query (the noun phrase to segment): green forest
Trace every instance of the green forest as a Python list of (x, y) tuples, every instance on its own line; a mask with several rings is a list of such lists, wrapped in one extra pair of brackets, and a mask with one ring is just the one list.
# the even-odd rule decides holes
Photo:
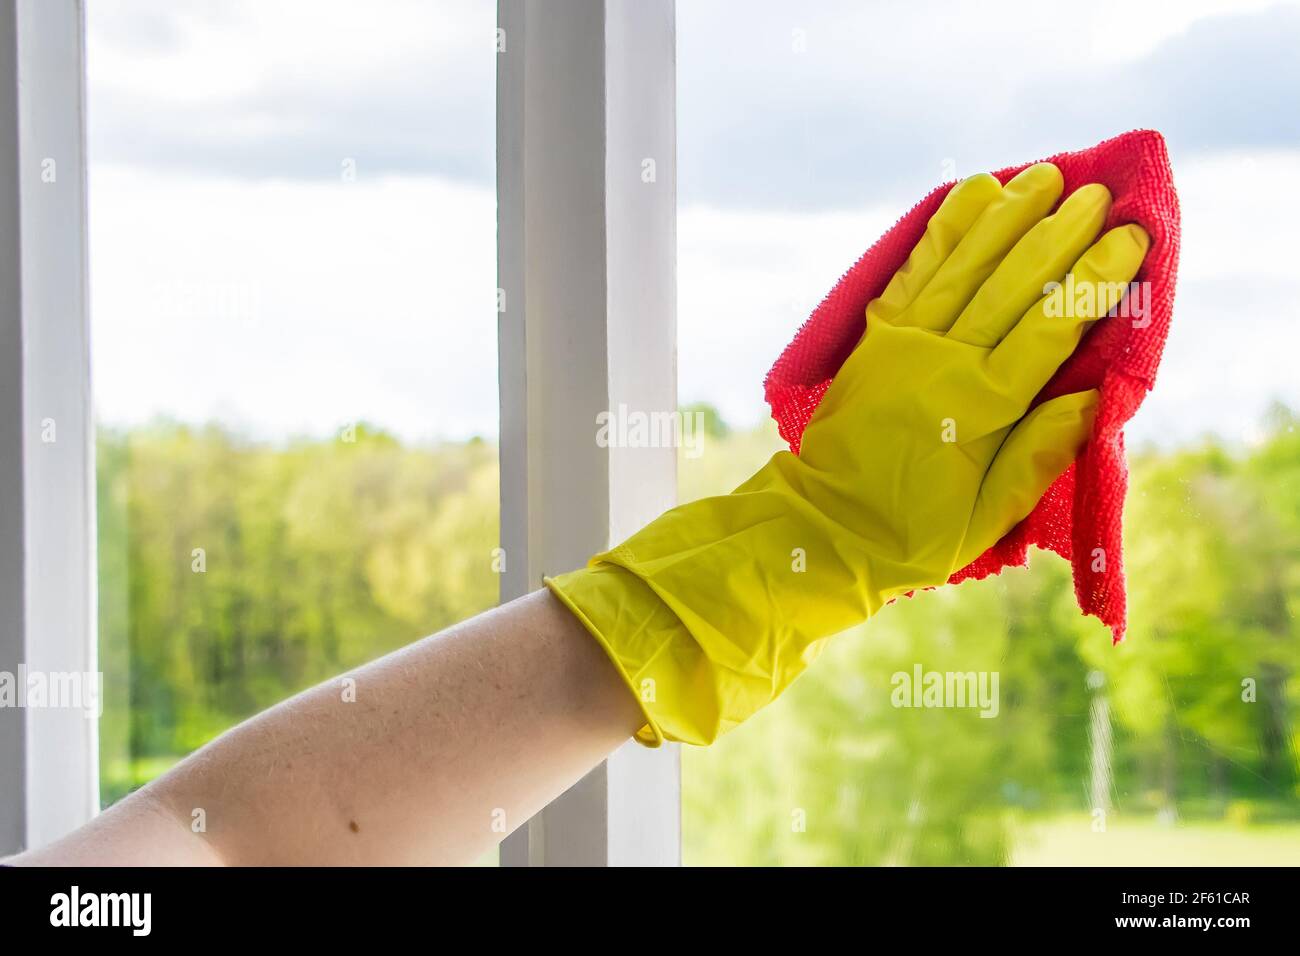
[[(1030, 567), (900, 600), (858, 631), (840, 637), (780, 701), (713, 747), (683, 750), (684, 861), (709, 864), (1295, 863), (1300, 860), (1300, 640), (1300, 437), (1293, 412), (1277, 406), (1251, 444), (1232, 447), (1212, 438), (1175, 450), (1135, 449), (1125, 531), (1130, 607), (1129, 638), (1114, 648), (1105, 627), (1078, 614), (1065, 561), (1037, 552)], [(99, 606), (106, 707), (101, 725), (102, 800), (111, 803), (240, 720), (307, 686), (492, 606), (497, 601), (497, 455), (486, 441), (412, 447), (375, 428), (359, 426), (329, 438), (276, 443), (250, 441), (225, 429), (162, 422), (129, 430), (102, 428), (98, 440)], [(712, 413), (703, 455), (680, 461), (682, 500), (729, 491), (780, 446), (773, 428), (732, 432)], [(891, 704), (891, 677), (919, 666), (928, 671), (997, 673), (1001, 703), (992, 720), (971, 709), (911, 709)]]

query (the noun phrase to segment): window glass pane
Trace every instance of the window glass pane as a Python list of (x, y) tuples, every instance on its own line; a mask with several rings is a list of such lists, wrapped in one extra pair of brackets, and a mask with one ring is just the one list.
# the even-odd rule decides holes
[(101, 800), (111, 803), (236, 722), (316, 682), (496, 604), (498, 584), (491, 557), (498, 540), (493, 5), (473, 2), (95, 2), (87, 5), (92, 313), (98, 439), (100, 643), (107, 697), (101, 732)]
[[(709, 749), (684, 751), (684, 852), (687, 863), (1051, 864), (1278, 863), (1300, 854), (1296, 586), (1300, 548), (1300, 381), (1292, 367), (1300, 324), (1300, 286), (1291, 255), (1300, 128), (1284, 121), (1300, 94), (1293, 52), (1300, 22), (1296, 4), (1226, 2), (1069, 4), (1019, 0), (998, 9), (927, 2), (738, 5), (720, 1), (679, 4), (680, 400), (713, 405), (730, 431), (681, 467), (683, 498), (728, 491), (780, 447), (762, 401), (762, 377), (798, 326), (842, 272), (919, 198), (942, 181), (1093, 144), (1134, 127), (1155, 127), (1167, 136), (1182, 199), (1184, 238), (1175, 321), (1158, 386), (1128, 430), (1132, 481), (1125, 534), (1131, 623), (1127, 644), (1111, 649), (1106, 629), (1077, 612), (1066, 562), (1038, 553), (1029, 568), (899, 601), (858, 633), (842, 636), (780, 701)], [(893, 707), (894, 675), (936, 671), (998, 675), (996, 711)]]

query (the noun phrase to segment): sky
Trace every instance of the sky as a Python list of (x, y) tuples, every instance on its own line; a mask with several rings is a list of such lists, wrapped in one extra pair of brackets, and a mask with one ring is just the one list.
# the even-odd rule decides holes
[[(257, 436), (323, 434), (364, 419), (414, 441), (497, 432), (494, 161), (495, 3), (490, 0), (291, 1), (88, 0), (88, 79), (92, 319), (96, 407), (103, 423), (132, 424), (160, 416), (195, 422), (217, 420)], [(1223, 0), (988, 3), (678, 0), (678, 271), (679, 398), (712, 402), (735, 425), (763, 420), (762, 377), (795, 330), (843, 271), (916, 200), (944, 180), (1089, 145), (1130, 128), (1153, 127), (1167, 135), (1182, 205), (1185, 238), (1173, 328), (1157, 387), (1129, 429), (1132, 439), (1173, 445), (1209, 433), (1250, 442), (1270, 401), (1300, 406), (1300, 275), (1292, 223), (1300, 222), (1300, 5)]]

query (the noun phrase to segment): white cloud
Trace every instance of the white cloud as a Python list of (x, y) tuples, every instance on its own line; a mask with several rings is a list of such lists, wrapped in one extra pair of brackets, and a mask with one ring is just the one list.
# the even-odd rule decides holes
[[(197, 422), (216, 417), (259, 433), (324, 432), (363, 417), (411, 438), (496, 433), (495, 212), (491, 192), (437, 180), (388, 178), (345, 184), (225, 181), (100, 168), (92, 180), (92, 260), (97, 402), (108, 421), (138, 421), (162, 413)], [(1273, 397), (1300, 405), (1300, 380), (1292, 367), (1300, 338), (1300, 286), (1285, 225), (1300, 218), (1300, 195), (1279, 186), (1300, 179), (1300, 152), (1184, 162), (1177, 170), (1184, 215), (1183, 257), (1173, 333), (1158, 385), (1131, 430), (1136, 440), (1178, 441), (1212, 430), (1233, 438), (1248, 434)], [(679, 377), (681, 398), (712, 401), (734, 423), (763, 420), (762, 377), (801, 323), (839, 276), (904, 210), (891, 207), (832, 213), (772, 213), (693, 206), (679, 215)]]
[(384, 178), (332, 183), (228, 181), (99, 168), (91, 180), (92, 309), (97, 411), (107, 422), (136, 422), (160, 414), (194, 422), (215, 418), (266, 436), (308, 431), (319, 433), (365, 418), (409, 438), (496, 434), (495, 200), (490, 191), (429, 179)]
[(386, 0), (379, 4), (349, 0), (222, 0), (213, 4), (156, 0), (96, 0), (88, 8), (88, 83), (91, 151), (96, 161), (251, 178), (328, 178), (342, 157), (354, 157), (372, 171), (440, 175), (489, 185), (492, 179), (495, 66), (495, 5), (477, 0)]
[(1160, 128), (1174, 150), (1199, 151), (1262, 146), (1300, 147), (1300, 127), (1287, 121), (1300, 94), (1300, 71), (1294, 54), (1300, 31), (1300, 12), (1294, 2), (1283, 5), (1207, 0), (1179, 4), (1113, 0), (1083, 4), (1049, 0), (964, 4), (927, 0), (863, 4), (842, 0), (807, 5), (771, 0), (747, 3), (742, 17), (731, 2), (678, 4), (681, 191), (686, 201), (741, 207), (834, 209), (905, 199), (932, 184), (947, 164), (963, 174), (1088, 146), (1132, 128)]
[[(233, 2), (208, 4), (97, 0), (90, 5), (91, 253), (97, 403), (105, 420), (132, 423), (161, 413), (196, 422), (215, 417), (261, 434), (322, 432), (363, 417), (410, 438), (496, 432), (495, 216), (491, 182), (494, 12), (490, 3)], [(1242, 17), (1266, 5), (1203, 0), (1174, 5), (1108, 0), (1086, 6), (1021, 1), (993, 21), (985, 8), (916, 3), (792, 5), (756, 2), (738, 19), (733, 3), (678, 4), (680, 82), (679, 350), (681, 397), (711, 401), (736, 423), (763, 419), (762, 377), (821, 295), (914, 198), (944, 177), (939, 161), (952, 156), (960, 173), (1030, 157), (1020, 150), (1087, 145), (1093, 125), (1117, 132), (1150, 91), (1102, 82), (1161, 50), (1184, 50), (1179, 38), (1209, 15), (1234, 14), (1239, 47), (1260, 26)], [(1298, 220), (1298, 151), (1243, 145), (1214, 153), (1171, 146), (1184, 207), (1183, 267), (1174, 330), (1158, 388), (1135, 422), (1134, 434), (1169, 441), (1212, 429), (1233, 437), (1247, 431), (1272, 396), (1300, 404), (1291, 358), (1296, 352), (1298, 281), (1287, 224)], [(1081, 95), (1061, 104), (1060, 86), (1077, 74), (1106, 94), (1094, 104)], [(1045, 99), (1027, 119), (1011, 103), (1029, 79)], [(1225, 105), (1178, 101), (1178, 114), (1208, 122)], [(1236, 105), (1235, 115), (1281, 131), (1277, 116)], [(808, 31), (809, 55), (791, 58), (793, 28)], [(359, 182), (338, 181), (345, 156), (358, 161)], [(1225, 66), (1196, 59), (1202, 72)]]

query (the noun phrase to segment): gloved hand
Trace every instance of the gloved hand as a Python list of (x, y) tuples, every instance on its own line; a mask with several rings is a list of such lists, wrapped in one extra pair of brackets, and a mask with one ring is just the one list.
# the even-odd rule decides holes
[[(865, 620), (891, 599), (910, 590), (938, 585), (997, 541), (1030, 512), (1049, 485), (1068, 467), (1089, 435), (1097, 395), (1094, 391), (1065, 395), (1025, 411), (1092, 322), (1117, 304), (1141, 264), (1150, 240), (1136, 224), (1113, 229), (1094, 243), (1111, 206), (1107, 188), (1096, 183), (1075, 190), (1050, 217), (1064, 186), (1056, 166), (1038, 163), (1003, 185), (987, 173), (967, 179), (950, 191), (905, 264), (867, 309), (865, 335), (836, 376), (804, 432), (800, 456), (782, 451), (732, 494), (695, 501), (669, 511), (616, 548), (592, 558), (587, 567), (546, 582), (602, 644), (640, 701), (647, 720), (636, 739), (653, 746), (666, 739), (706, 745), (773, 700), (812, 662), (830, 637)], [(1068, 271), (1074, 275), (1074, 299), (1044, 293), (1049, 283), (1064, 281)]]

